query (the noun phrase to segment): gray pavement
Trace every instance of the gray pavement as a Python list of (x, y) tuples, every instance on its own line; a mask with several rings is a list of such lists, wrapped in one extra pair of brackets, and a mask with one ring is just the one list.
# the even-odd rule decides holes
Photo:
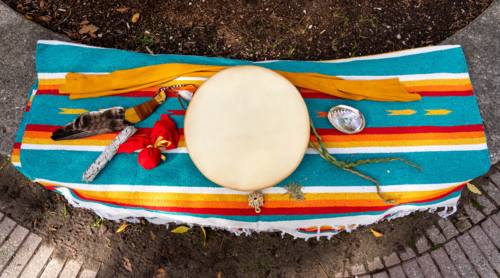
[(486, 126), (488, 138), (488, 144), (492, 165), (500, 161), (500, 95), (500, 0), (495, 0), (488, 9), (469, 25), (441, 43), (441, 45), (461, 44), (466, 58), (470, 76), (473, 87), (479, 106), (483, 120)]
[[(67, 38), (46, 29), (24, 18), (0, 1), (0, 112), (0, 132), (1, 136), (0, 145), (0, 154), (10, 157), (16, 133), (28, 101), (27, 94), (36, 79), (35, 57), (37, 40), (43, 39), (48, 40), (54, 39), (66, 41), (71, 41)], [(473, 86), (487, 130), (489, 147), (492, 165), (500, 161), (500, 127), (497, 123), (500, 119), (500, 89), (500, 0), (495, 0), (485, 12), (473, 22), (441, 44), (458, 44), (462, 45), (466, 57)]]
[(70, 41), (67, 37), (60, 35), (42, 27), (37, 24), (32, 22), (11, 9), (0, 0), (0, 139), (0, 154), (10, 156), (12, 152), (14, 140), (21, 120), (28, 102), (27, 94), (34, 83), (36, 79), (36, 68), (35, 63), (36, 45), (38, 40), (55, 40)]

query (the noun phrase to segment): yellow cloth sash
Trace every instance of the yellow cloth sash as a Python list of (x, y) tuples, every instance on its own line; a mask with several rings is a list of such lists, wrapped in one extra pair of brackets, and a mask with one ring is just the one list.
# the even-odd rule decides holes
[[(127, 70), (119, 70), (106, 75), (91, 75), (72, 73), (66, 74), (66, 84), (59, 88), (60, 94), (68, 94), (71, 99), (91, 98), (125, 93), (159, 85), (183, 76), (190, 76), (209, 77), (228, 67), (174, 63), (170, 63)], [(279, 71), (275, 71), (290, 81), (295, 86), (312, 90), (347, 99), (360, 100), (364, 99), (378, 101), (411, 101), (420, 100), (421, 96), (415, 93), (408, 93), (398, 78), (378, 80), (361, 81), (355, 80), (344, 80), (337, 77), (313, 73), (298, 73)]]

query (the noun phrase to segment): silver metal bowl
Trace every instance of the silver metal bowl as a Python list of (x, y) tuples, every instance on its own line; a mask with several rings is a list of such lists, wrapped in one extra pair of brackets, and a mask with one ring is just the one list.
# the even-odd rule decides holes
[(363, 130), (365, 126), (365, 119), (360, 111), (352, 107), (344, 105), (338, 105), (338, 106), (331, 108), (328, 114), (328, 118), (332, 125), (338, 130), (344, 133), (350, 134), (354, 134), (359, 132)]

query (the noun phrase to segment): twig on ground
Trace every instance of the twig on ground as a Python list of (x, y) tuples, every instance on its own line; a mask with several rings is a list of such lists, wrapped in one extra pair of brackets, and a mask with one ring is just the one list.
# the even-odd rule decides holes
[(146, 47), (145, 45), (145, 47), (149, 54), (154, 55), (154, 54), (147, 45)]
[(93, 37), (87, 37), (89, 38), (80, 39), (82, 40), (74, 41), (74, 43), (76, 43), (81, 42), (85, 40), (91, 39)]
[(61, 20), (59, 20), (59, 23), (53, 27), (51, 28), (55, 28), (59, 26), (63, 21), (62, 21), (66, 16), (67, 12), (68, 13), (75, 2), (75, 0), (73, 0), (71, 4), (66, 11), (63, 16)]
[(2, 170), (10, 161), (5, 162), (4, 164), (0, 169), (1, 172)]
[(281, 0), (278, 4), (271, 9), (266, 16), (266, 17), (270, 15), (274, 10), (275, 8), (281, 4), (284, 0)]
[(221, 250), (225, 236), (225, 235), (224, 233), (223, 239), (222, 239), (220, 247), (219, 252), (221, 252)]
[(320, 263), (318, 263), (319, 266), (327, 278), (329, 278), (329, 277), (322, 267)]
[(35, 19), (48, 9), (48, 8), (52, 6), (52, 3), (48, 4), (47, 5), (47, 6), (39, 13), (32, 18)]

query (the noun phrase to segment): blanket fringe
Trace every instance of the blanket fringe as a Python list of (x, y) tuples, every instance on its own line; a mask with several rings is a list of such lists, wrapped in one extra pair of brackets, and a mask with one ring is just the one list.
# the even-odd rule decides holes
[[(136, 217), (114, 217), (106, 213), (101, 212), (92, 208), (87, 207), (82, 203), (76, 201), (70, 193), (64, 191), (60, 193), (67, 199), (69, 204), (77, 208), (89, 209), (102, 219), (106, 218), (111, 221), (121, 222), (123, 220), (132, 223), (140, 223), (140, 219)], [(204, 227), (209, 227), (212, 229), (224, 230), (239, 236), (244, 233), (247, 236), (252, 236), (252, 232), (260, 233), (262, 230), (246, 228), (227, 227), (207, 225)], [(433, 213), (437, 211), (438, 207), (431, 208), (418, 208), (411, 210), (399, 211), (386, 218), (382, 218), (373, 223), (377, 223), (383, 220), (387, 220), (389, 221), (397, 218), (404, 217), (416, 211), (424, 211), (428, 210), (429, 213)], [(341, 227), (334, 225), (330, 225), (334, 231), (334, 234), (330, 233), (323, 235), (321, 235), (321, 225), (317, 225), (317, 230), (315, 235), (312, 235), (319, 241), (321, 236), (327, 236), (327, 240), (331, 240), (333, 235), (342, 231)], [(449, 211), (450, 206), (445, 206), (443, 211), (438, 212), (438, 215), (443, 218), (446, 218), (455, 213), (459, 202), (453, 206), (451, 211)], [(344, 224), (344, 231), (351, 232), (361, 226), (368, 226), (363, 224), (350, 224), (352, 225)], [(184, 224), (192, 228), (197, 224), (178, 221), (173, 219), (168, 222), (178, 225)], [(299, 230), (298, 228), (290, 232), (281, 231), (281, 237), (283, 238), (287, 233), (293, 236), (294, 240), (298, 238), (296, 234)], [(161, 224), (166, 225), (167, 230), (169, 227), (169, 223), (158, 223), (153, 216), (153, 218), (144, 218), (152, 223)], [(278, 232), (281, 230), (275, 229), (269, 229), (269, 232)], [(306, 241), (310, 238), (303, 238)]]

